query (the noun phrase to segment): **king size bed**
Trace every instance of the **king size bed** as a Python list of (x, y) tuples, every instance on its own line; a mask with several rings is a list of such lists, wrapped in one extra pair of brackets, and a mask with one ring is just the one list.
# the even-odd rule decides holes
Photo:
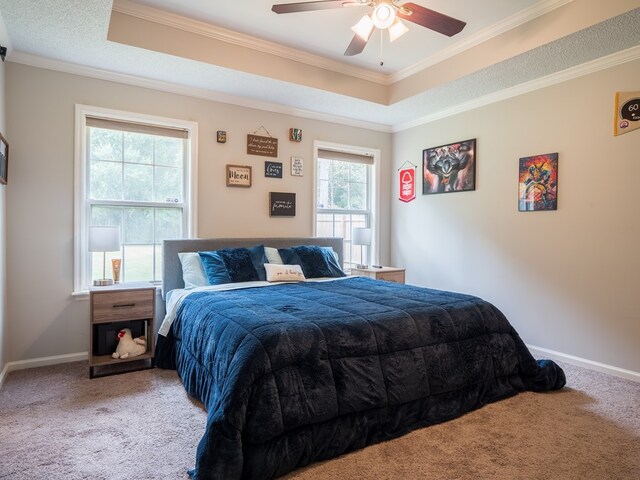
[[(191, 473), (196, 480), (271, 479), (306, 465), (405, 434), (411, 430), (449, 420), (494, 401), (528, 390), (540, 392), (564, 387), (564, 372), (553, 361), (535, 361), (514, 329), (496, 307), (476, 297), (356, 277), (345, 277), (333, 267), (342, 264), (342, 238), (258, 238), (254, 239), (216, 239), (170, 240), (164, 242), (163, 294), (167, 300), (167, 317), (160, 329), (156, 352), (156, 366), (176, 369), (188, 393), (203, 403), (208, 413), (206, 431), (198, 445), (195, 466)], [(302, 266), (287, 272), (304, 272), (307, 281), (271, 282), (265, 280), (262, 262)], [(215, 286), (192, 285), (185, 257), (198, 252), (206, 276)], [(230, 280), (218, 284), (212, 258), (227, 267)], [(237, 264), (244, 262), (255, 277), (238, 276)], [(310, 258), (323, 264), (310, 267)], [(269, 257), (262, 246), (271, 247)]]

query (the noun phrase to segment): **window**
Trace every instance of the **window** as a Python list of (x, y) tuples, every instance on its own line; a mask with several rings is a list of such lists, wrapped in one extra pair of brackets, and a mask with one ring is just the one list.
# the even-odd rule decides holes
[[(145, 281), (160, 282), (162, 269), (162, 240), (169, 238), (182, 238), (194, 235), (192, 202), (193, 194), (191, 178), (195, 169), (195, 138), (198, 127), (193, 123), (77, 106), (77, 125), (80, 142), (76, 158), (76, 292), (85, 290), (92, 280), (103, 277), (103, 267), (111, 273), (111, 258), (121, 258), (120, 282)], [(106, 263), (102, 252), (89, 252), (87, 240), (89, 225), (105, 226), (118, 226), (120, 230), (120, 252), (106, 252)]]
[(316, 178), (316, 212), (315, 231), (316, 236), (339, 237), (344, 238), (344, 267), (349, 268), (361, 263), (369, 263), (376, 246), (362, 248), (351, 244), (352, 230), (357, 227), (369, 227), (375, 230), (373, 211), (374, 200), (373, 195), (375, 151), (350, 152), (343, 148), (338, 150), (336, 145), (331, 149), (320, 145), (317, 149)]

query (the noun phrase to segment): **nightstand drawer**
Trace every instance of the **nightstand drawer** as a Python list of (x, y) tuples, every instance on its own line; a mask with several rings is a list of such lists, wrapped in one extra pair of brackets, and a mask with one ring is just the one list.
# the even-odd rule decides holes
[(145, 290), (138, 290), (114, 292), (94, 293), (92, 297), (93, 303), (92, 307), (93, 321), (95, 323), (122, 320), (143, 319), (153, 317), (154, 313), (155, 289), (149, 289)]
[(404, 271), (399, 271), (395, 272), (382, 272), (376, 275), (377, 280), (382, 280), (397, 283), (403, 284), (405, 281), (405, 275)]

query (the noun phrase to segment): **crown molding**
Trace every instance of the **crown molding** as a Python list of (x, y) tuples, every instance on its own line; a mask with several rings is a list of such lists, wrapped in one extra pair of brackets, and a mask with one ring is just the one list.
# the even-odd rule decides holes
[(388, 83), (392, 84), (416, 74), (423, 70), (472, 48), (506, 32), (520, 26), (567, 4), (574, 0), (544, 0), (505, 19), (464, 39), (413, 65), (388, 76)]
[(383, 85), (390, 85), (391, 81), (390, 75), (375, 72), (362, 68), (356, 67), (320, 56), (312, 54), (293, 48), (284, 46), (268, 41), (169, 12), (127, 0), (114, 0), (112, 10), (133, 17), (167, 26), (235, 45), (284, 58), (327, 70)]
[(387, 133), (391, 133), (391, 126), (382, 124), (357, 120), (268, 102), (258, 101), (234, 95), (193, 87), (187, 86), (105, 70), (37, 56), (19, 51), (14, 51), (8, 61), (15, 63), (92, 78), (139, 87), (196, 98), (254, 109), (333, 123)]
[(461, 113), (524, 94), (570, 80), (602, 70), (640, 59), (640, 46), (636, 46), (586, 63), (527, 82), (493, 93), (484, 96), (440, 111), (433, 114), (421, 117), (412, 121), (393, 125), (391, 131), (394, 133), (429, 123), (457, 114)]

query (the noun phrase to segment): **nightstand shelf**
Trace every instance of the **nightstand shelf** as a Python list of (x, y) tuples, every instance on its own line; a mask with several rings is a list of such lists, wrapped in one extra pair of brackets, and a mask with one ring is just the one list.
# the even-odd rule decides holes
[[(91, 287), (90, 292), (90, 316), (89, 373), (91, 378), (153, 367), (155, 331), (154, 327), (155, 309), (155, 287), (147, 282), (136, 282), (102, 287)], [(117, 338), (114, 344), (114, 336), (121, 328), (130, 328), (138, 331), (134, 336), (145, 335), (147, 342), (147, 353), (126, 359), (115, 359), (111, 356), (117, 344)], [(124, 365), (129, 363), (133, 364), (131, 369), (108, 369), (106, 373), (96, 374), (95, 369), (109, 366)], [(147, 366), (140, 367), (143, 363)]]
[(351, 268), (351, 275), (356, 276), (360, 276), (397, 283), (405, 283), (405, 268), (387, 267), (376, 268), (370, 267), (365, 269), (357, 268)]

